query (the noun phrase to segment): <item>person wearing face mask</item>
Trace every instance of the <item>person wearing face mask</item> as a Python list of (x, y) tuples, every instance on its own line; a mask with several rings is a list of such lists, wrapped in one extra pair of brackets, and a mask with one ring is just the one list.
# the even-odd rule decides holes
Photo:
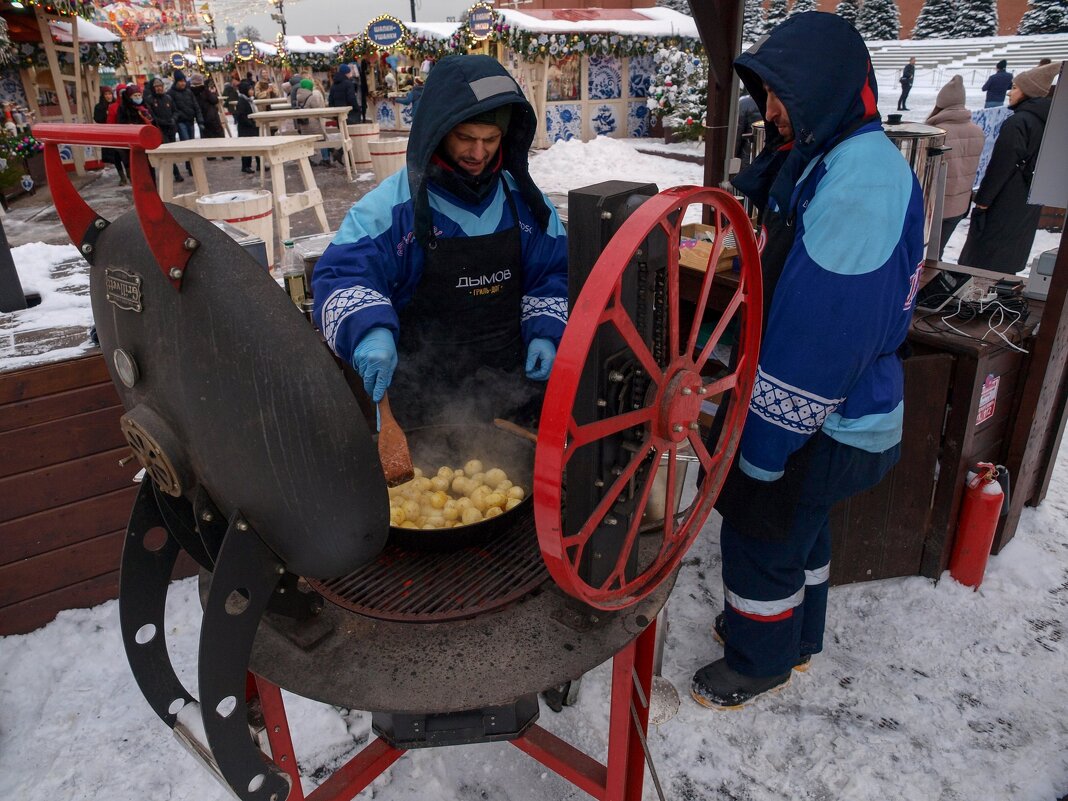
[[(98, 124), (108, 124), (108, 112), (115, 100), (114, 90), (108, 86), (103, 86), (100, 92), (100, 99), (94, 108), (93, 121)], [(120, 150), (115, 148), (101, 148), (101, 160), (105, 163), (113, 164), (116, 168), (120, 186), (125, 186), (128, 182), (125, 166), (122, 160)]]
[[(145, 99), (145, 105), (150, 111), (153, 123), (161, 130), (164, 142), (179, 141), (179, 132), (174, 101), (171, 95), (165, 91), (163, 79), (157, 78), (152, 81), (152, 92)], [(185, 181), (176, 164), (173, 167), (173, 179), (177, 184)]]
[[(489, 394), (484, 390), (510, 388), (509, 398), (498, 409), (474, 409), (472, 417), (507, 416), (509, 410), (529, 412), (549, 374), (567, 317), (567, 242), (558, 214), (529, 176), (526, 157), (537, 127), (534, 112), (516, 82), (494, 58), (472, 55), (443, 58), (431, 73), (415, 113), (407, 148), (407, 165), (352, 206), (333, 241), (317, 263), (312, 279), (316, 320), (330, 347), (359, 373), (374, 403), (391, 387), (391, 404), (402, 424), (413, 425), (446, 413), (451, 399), (466, 398), (476, 406)], [(418, 403), (429, 385), (442, 393), (424, 408)]]
[[(144, 97), (141, 87), (131, 83), (123, 89), (115, 122), (119, 124), (153, 125), (154, 121), (150, 110), (144, 103)], [(121, 149), (120, 155), (125, 171), (130, 174), (129, 150)], [(155, 179), (154, 168), (151, 172), (154, 181)]]
[(976, 194), (967, 238), (958, 260), (960, 264), (1014, 275), (1026, 266), (1041, 214), (1041, 206), (1027, 203), (1039, 151), (1052, 101), (1047, 95), (1054, 79), (1060, 73), (1060, 62), (1037, 67), (1016, 76), (1009, 92), (1009, 106), (1014, 112), (1002, 125), (994, 144), (989, 163)]
[(724, 645), (724, 656), (699, 669), (692, 678), (691, 695), (703, 707), (732, 709), (782, 687), (822, 649), (831, 558), (830, 511), (833, 505), (879, 482), (898, 459), (903, 419), (903, 368), (898, 352), (906, 337), (923, 257), (924, 200), (916, 177), (881, 127), (875, 75), (865, 43), (854, 27), (834, 13), (804, 12), (792, 16), (735, 60), (734, 67), (762, 112), (769, 135), (763, 151), (732, 182), (759, 209), (769, 237), (762, 258), (765, 309), (756, 376), (739, 448), (715, 505), (723, 518), (720, 533), (724, 606), (710, 628)]

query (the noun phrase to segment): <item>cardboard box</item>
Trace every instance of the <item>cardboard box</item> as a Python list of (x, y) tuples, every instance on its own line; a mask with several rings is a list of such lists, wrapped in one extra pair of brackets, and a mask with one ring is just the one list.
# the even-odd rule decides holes
[[(711, 238), (714, 234), (715, 227), (701, 223), (691, 223), (682, 225), (681, 231), (680, 252), (680, 265), (703, 272), (706, 268), (713, 247)], [(715, 269), (716, 273), (732, 269), (733, 258), (738, 254), (732, 238), (724, 246)]]

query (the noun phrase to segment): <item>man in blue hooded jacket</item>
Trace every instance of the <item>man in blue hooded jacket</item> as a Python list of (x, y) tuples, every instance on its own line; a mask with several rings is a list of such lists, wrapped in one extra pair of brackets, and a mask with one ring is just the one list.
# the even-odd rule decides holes
[(807, 11), (790, 18), (736, 59), (735, 68), (760, 108), (769, 132), (766, 148), (733, 182), (761, 209), (769, 237), (762, 259), (766, 309), (757, 375), (738, 454), (715, 506), (723, 516), (721, 539), (724, 610), (713, 626), (724, 647), (724, 657), (698, 670), (690, 688), (697, 702), (713, 708), (738, 707), (789, 682), (792, 668), (803, 669), (822, 648), (831, 551), (828, 515), (833, 504), (877, 483), (898, 459), (903, 415), (903, 372), (898, 350), (905, 340), (923, 257), (923, 200), (915, 175), (882, 130), (877, 109), (877, 88), (866, 45), (853, 27), (834, 14)]
[(428, 79), (413, 121), (407, 149), (407, 165), (361, 199), (349, 211), (334, 240), (317, 263), (312, 279), (316, 318), (330, 347), (358, 371), (374, 403), (394, 384), (391, 401), (402, 424), (424, 423), (445, 412), (444, 398), (460, 398), (476, 406), (481, 416), (505, 416), (530, 404), (538, 389), (526, 381), (546, 381), (567, 317), (567, 240), (558, 215), (528, 174), (527, 159), (537, 120), (517, 83), (495, 59), (483, 55), (442, 58)]

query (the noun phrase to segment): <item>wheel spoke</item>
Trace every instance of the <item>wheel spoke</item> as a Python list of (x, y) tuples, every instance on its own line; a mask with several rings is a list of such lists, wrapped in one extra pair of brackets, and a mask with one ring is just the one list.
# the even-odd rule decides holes
[(621, 307), (617, 308), (610, 319), (631, 350), (641, 363), (651, 379), (659, 384), (663, 382), (663, 375), (660, 368), (648, 347), (637, 330), (632, 320)]
[(647, 437), (642, 443), (638, 451), (616, 479), (606, 491), (604, 495), (580, 530), (575, 534), (564, 538), (565, 549), (577, 544), (583, 546), (603, 520), (624, 489), (628, 484), (644, 460), (640, 454), (648, 453), (651, 438)]
[(681, 209), (668, 234), (667, 263), (667, 322), (669, 337), (669, 349), (670, 357), (669, 361), (673, 361), (679, 354), (679, 330), (680, 320), (679, 297), (679, 249), (681, 221), (684, 215)]
[(601, 587), (603, 589), (610, 585), (611, 581), (618, 580), (621, 585), (625, 583), (625, 572), (627, 563), (635, 542), (649, 498), (663, 451), (658, 449), (654, 455), (637, 503), (632, 513), (630, 524), (623, 544), (611, 573)]
[(656, 409), (649, 407), (643, 408), (590, 423), (582, 425), (575, 424), (572, 429), (573, 438), (569, 446), (572, 453), (579, 448), (596, 440), (605, 438), (630, 428), (642, 425), (651, 422), (655, 415)]
[(736, 372), (718, 379), (705, 387), (707, 394), (713, 396), (722, 392), (734, 389), (737, 383), (738, 373)]
[[(715, 328), (708, 338), (695, 362), (698, 368), (706, 363), (715, 347), (719, 342), (728, 326), (740, 307), (744, 296), (740, 289), (734, 294), (721, 316)], [(689, 352), (692, 353), (695, 345), (700, 323), (700, 317), (696, 317), (691, 332), (691, 343)]]
[(713, 460), (700, 436), (698, 432), (689, 433), (688, 439), (705, 472), (707, 477), (711, 470), (713, 464)]
[(674, 505), (675, 483), (677, 479), (677, 459), (678, 455), (677, 446), (672, 446), (668, 463), (668, 469), (666, 481), (666, 488), (664, 506), (666, 513), (664, 518), (663, 539), (664, 545), (673, 539), (674, 528)]

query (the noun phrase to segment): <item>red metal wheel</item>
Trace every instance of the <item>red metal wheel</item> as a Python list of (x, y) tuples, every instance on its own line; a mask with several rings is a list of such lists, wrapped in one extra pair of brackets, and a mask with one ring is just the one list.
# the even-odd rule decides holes
[[(597, 261), (571, 311), (547, 388), (540, 424), (534, 476), (534, 508), (539, 543), (546, 566), (557, 584), (571, 595), (598, 609), (622, 609), (644, 598), (675, 570), (708, 516), (737, 450), (757, 367), (761, 326), (762, 300), (759, 255), (751, 224), (741, 205), (729, 193), (715, 188), (679, 187), (665, 191), (643, 203), (619, 229)], [(576, 398), (594, 338), (609, 326), (650, 381), (644, 406), (579, 425), (574, 416)], [(614, 480), (606, 482), (595, 510), (575, 532), (564, 530), (564, 485), (569, 460), (581, 448), (624, 433), (631, 433), (638, 444), (626, 465), (614, 470)], [(667, 347), (655, 356), (622, 302), (624, 276), (628, 266), (645, 257), (655, 237), (667, 238), (666, 277), (660, 337)], [(679, 286), (679, 246), (682, 221), (691, 205), (710, 210), (714, 239), (689, 328), (683, 331)], [(658, 471), (666, 471), (664, 509), (673, 510), (680, 448), (688, 447), (699, 460), (706, 478), (686, 510), (664, 516), (663, 525), (652, 532), (660, 547), (651, 550), (648, 531), (639, 531)], [(624, 498), (632, 507), (623, 542), (605, 580), (592, 584), (584, 579), (580, 568), (590, 537), (613, 515), (613, 507)], [(717, 265), (727, 239), (734, 236), (740, 261), (739, 283), (705, 343), (697, 344)], [(710, 449), (702, 439), (696, 420), (703, 400), (721, 393), (734, 398), (717, 442)], [(731, 371), (706, 385), (701, 372), (732, 321), (737, 320), (737, 356)]]

